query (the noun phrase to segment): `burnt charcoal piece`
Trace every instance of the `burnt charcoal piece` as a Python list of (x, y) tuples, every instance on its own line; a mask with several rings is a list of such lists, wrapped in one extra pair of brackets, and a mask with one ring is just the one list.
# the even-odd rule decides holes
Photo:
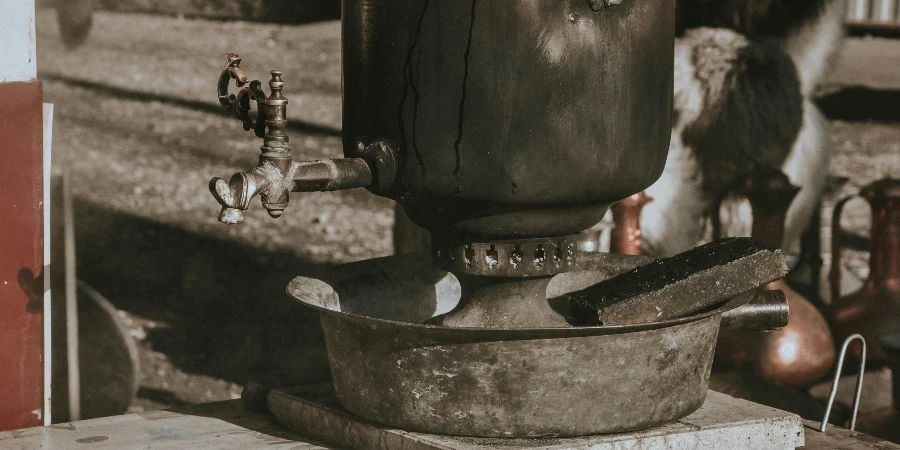
[(670, 258), (660, 259), (561, 298), (569, 304), (568, 320), (579, 326), (646, 323), (678, 317), (704, 309), (726, 299), (751, 290), (784, 276), (788, 271), (782, 251), (763, 246), (750, 238), (725, 238), (693, 249)]

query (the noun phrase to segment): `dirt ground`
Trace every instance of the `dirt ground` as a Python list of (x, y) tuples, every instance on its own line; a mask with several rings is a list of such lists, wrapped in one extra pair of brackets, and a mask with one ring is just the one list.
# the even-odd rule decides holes
[[(311, 273), (333, 264), (391, 254), (392, 203), (362, 190), (293, 196), (285, 216), (273, 222), (259, 206), (246, 213), (244, 225), (227, 227), (216, 221), (218, 206), (205, 188), (211, 176), (225, 177), (255, 165), (259, 140), (241, 130), (238, 121), (220, 114), (213, 89), (227, 51), (241, 53), (250, 76), (263, 79), (270, 68), (284, 71), (295, 156), (303, 159), (340, 156), (340, 30), (338, 22), (290, 25), (207, 21), (102, 12), (96, 15), (94, 31), (84, 47), (69, 52), (61, 45), (53, 11), (41, 10), (38, 15), (38, 65), (46, 102), (55, 103), (54, 172), (68, 168), (77, 200), (79, 236), (79, 274), (115, 304), (140, 347), (141, 383), (132, 411), (239, 397), (242, 379), (259, 363), (260, 354), (278, 355), (277, 344), (293, 339), (271, 331), (279, 326), (304, 330), (307, 318), (276, 301), (290, 274)], [(900, 84), (900, 40), (852, 38), (826, 89), (826, 112), (831, 118), (832, 174), (852, 179), (839, 193), (851, 193), (864, 184), (886, 176), (900, 177), (900, 105), (850, 110), (839, 95), (857, 87), (884, 103), (896, 99)], [(844, 223), (855, 233), (865, 236), (869, 213), (861, 203), (849, 207)], [(219, 272), (236, 268), (254, 281), (223, 279)], [(856, 252), (854, 270), (864, 276), (864, 253)], [(319, 338), (310, 330), (310, 343)]]

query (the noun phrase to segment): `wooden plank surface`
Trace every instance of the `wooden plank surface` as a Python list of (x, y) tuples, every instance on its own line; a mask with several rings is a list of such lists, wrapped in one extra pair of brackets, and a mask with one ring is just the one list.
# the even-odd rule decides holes
[(43, 424), (43, 283), (41, 275), (43, 268), (43, 176), (42, 89), (39, 81), (22, 82), (0, 83), (0, 188), (0, 210), (2, 214), (2, 232), (0, 236), (0, 431)]

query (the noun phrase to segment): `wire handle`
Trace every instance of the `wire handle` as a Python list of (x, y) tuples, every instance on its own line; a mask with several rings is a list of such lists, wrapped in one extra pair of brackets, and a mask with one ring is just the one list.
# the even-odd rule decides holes
[(864, 338), (859, 334), (853, 334), (844, 340), (840, 353), (824, 417), (819, 428), (819, 432), (825, 432), (836, 394), (847, 350), (850, 343), (854, 340), (859, 339), (861, 346), (861, 352), (859, 372), (857, 378), (857, 384), (854, 396), (853, 410), (849, 429), (854, 432), (855, 428), (862, 388), (866, 357), (866, 343)]

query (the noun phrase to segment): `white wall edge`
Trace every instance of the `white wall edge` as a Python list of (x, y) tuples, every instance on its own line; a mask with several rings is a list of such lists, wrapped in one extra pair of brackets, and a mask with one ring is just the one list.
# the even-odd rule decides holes
[(31, 81), (36, 79), (36, 40), (35, 17), (35, 0), (0, 0), (0, 30), (2, 30), (3, 36), (0, 42), (0, 54), (4, 55), (3, 64), (0, 64), (0, 83), (7, 82), (14, 82)]

